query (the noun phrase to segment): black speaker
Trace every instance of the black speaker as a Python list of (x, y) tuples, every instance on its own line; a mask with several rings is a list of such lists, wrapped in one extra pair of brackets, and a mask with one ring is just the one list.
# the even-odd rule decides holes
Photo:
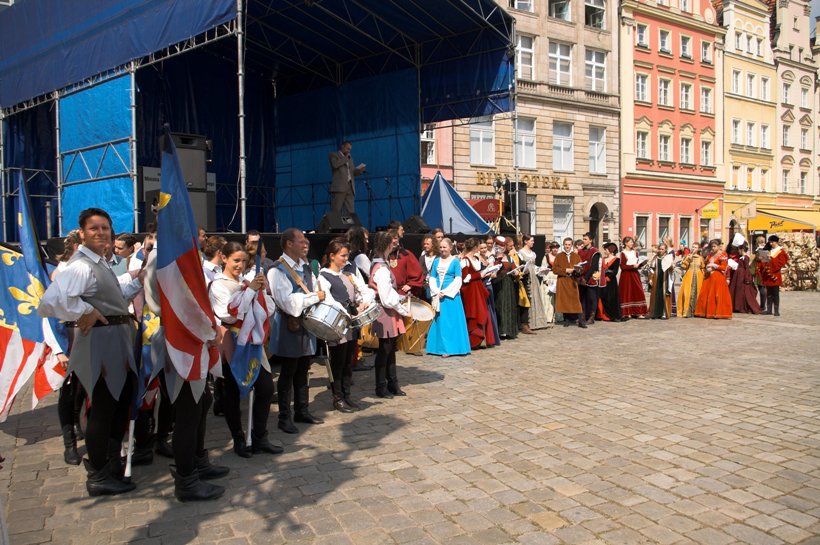
[(403, 225), (405, 232), (409, 234), (425, 234), (430, 232), (431, 230), (422, 217), (417, 215), (413, 215), (405, 221)]
[(316, 233), (344, 233), (353, 226), (361, 226), (361, 222), (357, 214), (353, 213), (345, 213), (329, 211), (324, 216), (316, 228)]

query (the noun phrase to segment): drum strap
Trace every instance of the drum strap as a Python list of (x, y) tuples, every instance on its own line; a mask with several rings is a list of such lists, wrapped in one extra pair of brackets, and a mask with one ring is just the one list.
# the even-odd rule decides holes
[(290, 265), (281, 257), (277, 260), (284, 266), (291, 276), (293, 280), (307, 295), (312, 293), (306, 286), (303, 281)]

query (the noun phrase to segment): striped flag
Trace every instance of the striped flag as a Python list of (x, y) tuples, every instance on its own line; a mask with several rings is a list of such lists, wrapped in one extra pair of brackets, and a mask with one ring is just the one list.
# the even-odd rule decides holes
[(181, 377), (187, 380), (198, 380), (206, 378), (210, 368), (217, 363), (219, 357), (217, 347), (206, 344), (215, 338), (215, 320), (207, 292), (198, 245), (198, 230), (195, 224), (191, 206), (175, 147), (167, 124), (162, 152), (161, 187), (158, 209), (157, 279), (159, 290), (162, 321), (165, 332), (168, 357)]
[[(238, 328), (232, 327), (230, 331), (235, 343), (234, 351), (230, 359), (230, 368), (239, 389), (241, 398), (247, 396), (258, 377), (265, 354), (264, 345), (269, 333), (270, 325), (268, 318), (274, 309), (269, 309), (264, 290), (254, 292), (245, 282), (240, 290), (233, 294), (228, 304), (228, 312), (234, 316), (242, 316), (242, 322)], [(257, 275), (260, 271), (259, 256), (257, 253)]]

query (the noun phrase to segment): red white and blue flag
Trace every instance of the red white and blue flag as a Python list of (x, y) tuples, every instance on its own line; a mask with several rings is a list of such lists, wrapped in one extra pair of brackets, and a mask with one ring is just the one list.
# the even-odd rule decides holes
[(192, 381), (206, 378), (209, 370), (219, 359), (217, 347), (207, 344), (216, 337), (216, 325), (209, 299), (198, 246), (198, 232), (175, 147), (167, 124), (162, 152), (161, 187), (158, 208), (157, 280), (159, 288), (162, 320), (169, 359), (182, 378)]

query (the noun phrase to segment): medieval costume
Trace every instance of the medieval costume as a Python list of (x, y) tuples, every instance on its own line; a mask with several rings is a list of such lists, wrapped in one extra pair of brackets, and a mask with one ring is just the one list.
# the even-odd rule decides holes
[(388, 262), (391, 270), (395, 277), (398, 288), (404, 293), (401, 288), (406, 285), (411, 288), (410, 293), (420, 298), (425, 298), (424, 280), (425, 280), (424, 274), (417, 258), (412, 253), (400, 246), (390, 253)]
[(384, 398), (391, 398), (395, 395), (405, 395), (401, 389), (398, 381), (395, 351), (397, 338), (406, 331), (402, 316), (408, 316), (409, 312), (403, 304), (404, 298), (397, 291), (397, 284), (396, 279), (388, 264), (381, 257), (375, 257), (373, 263), (368, 286), (376, 292), (382, 311), (378, 319), (372, 323), (371, 330), (374, 335), (379, 338), (379, 345), (375, 361), (376, 389), (376, 396)]
[(780, 288), (783, 282), (782, 275), (782, 270), (787, 264), (789, 257), (785, 249), (779, 245), (779, 238), (775, 235), (769, 236), (769, 243), (773, 246), (769, 256), (769, 260), (764, 265), (762, 272), (763, 283), (766, 287), (767, 301), (767, 309), (766, 314), (772, 314), (775, 316), (780, 316), (779, 310), (780, 302)]
[(602, 259), (601, 269), (602, 273), (598, 283), (599, 287), (598, 309), (597, 318), (603, 321), (621, 321), (621, 314), (617, 274), (620, 266), (620, 260), (616, 253), (617, 248), (613, 243), (613, 252), (607, 257)]
[(549, 253), (542, 259), (540, 278), (540, 282), (541, 298), (544, 303), (545, 311), (544, 311), (547, 327), (551, 327), (558, 321), (563, 319), (561, 314), (556, 312), (555, 308), (555, 304), (557, 284), (558, 277), (553, 270), (555, 257)]
[(518, 265), (516, 259), (506, 253), (499, 257), (499, 262), (502, 266), (492, 283), (495, 297), (495, 307), (498, 321), (499, 331), (501, 338), (516, 338), (519, 332), (519, 284), (516, 277), (512, 272)]
[(581, 274), (578, 279), (579, 295), (583, 310), (582, 320), (593, 323), (597, 311), (599, 291), (598, 286), (598, 282), (601, 272), (601, 255), (599, 250), (590, 244), (590, 247), (584, 247), (579, 250), (578, 254), (583, 264)]
[(729, 263), (731, 268), (729, 285), (729, 289), (732, 301), (733, 313), (741, 313), (760, 314), (761, 310), (759, 305), (756, 299), (758, 294), (750, 268), (750, 259), (748, 255), (744, 254), (739, 254), (734, 257), (735, 266)]
[(564, 319), (568, 323), (577, 319), (579, 326), (586, 327), (582, 314), (583, 310), (580, 300), (575, 272), (568, 272), (568, 269), (579, 270), (578, 266), (581, 262), (581, 258), (576, 253), (562, 250), (556, 257), (553, 266), (553, 271), (557, 277), (555, 304), (555, 311), (564, 314)]
[(462, 272), (458, 257), (450, 256), (446, 258), (438, 258), (434, 260), (429, 280), (429, 285), (434, 307), (436, 313), (428, 333), (426, 349), (427, 354), (444, 355), (461, 355), (471, 353), (470, 342), (467, 329), (467, 321), (460, 293), (462, 282)]
[(645, 294), (642, 284), (638, 254), (636, 250), (624, 249), (620, 255), (620, 266), (621, 272), (619, 284), (619, 294), (621, 309), (621, 313), (623, 317), (635, 317), (644, 316), (648, 311)]
[(706, 269), (694, 316), (719, 319), (732, 319), (732, 303), (725, 275), (728, 264), (728, 255), (722, 251), (718, 251), (711, 254), (706, 260)]
[(490, 311), (488, 307), (488, 292), (480, 272), (481, 264), (479, 258), (473, 257), (462, 257), (461, 262), (462, 277), (461, 296), (465, 314), (470, 345), (471, 349), (476, 349), (483, 345), (488, 346), (493, 346), (497, 344), (490, 316)]
[(684, 272), (680, 287), (680, 292), (678, 297), (677, 312), (677, 316), (686, 318), (694, 316), (698, 298), (702, 288), (703, 278), (703, 273), (705, 266), (705, 261), (703, 257), (700, 253), (691, 253), (682, 259), (681, 267)]
[(668, 251), (664, 255), (656, 254), (650, 262), (650, 302), (647, 317), (654, 319), (665, 319), (673, 316), (673, 303), (674, 295), (673, 291), (674, 279), (674, 251)]
[(542, 329), (547, 327), (552, 323), (548, 320), (546, 305), (541, 288), (541, 281), (538, 275), (538, 268), (536, 265), (536, 256), (534, 252), (525, 246), (518, 251), (518, 255), (524, 261), (523, 279), (522, 279), (530, 305), (529, 310), (529, 329)]
[[(486, 275), (481, 279), (487, 291), (486, 305), (488, 310), (489, 324), (489, 328), (492, 332), (492, 342), (488, 332), (486, 339), (487, 346), (497, 346), (501, 344), (501, 340), (499, 331), (497, 315), (495, 305), (495, 298), (492, 275)], [(494, 264), (494, 260), (482, 256), (480, 270), (483, 273), (488, 268)]]

